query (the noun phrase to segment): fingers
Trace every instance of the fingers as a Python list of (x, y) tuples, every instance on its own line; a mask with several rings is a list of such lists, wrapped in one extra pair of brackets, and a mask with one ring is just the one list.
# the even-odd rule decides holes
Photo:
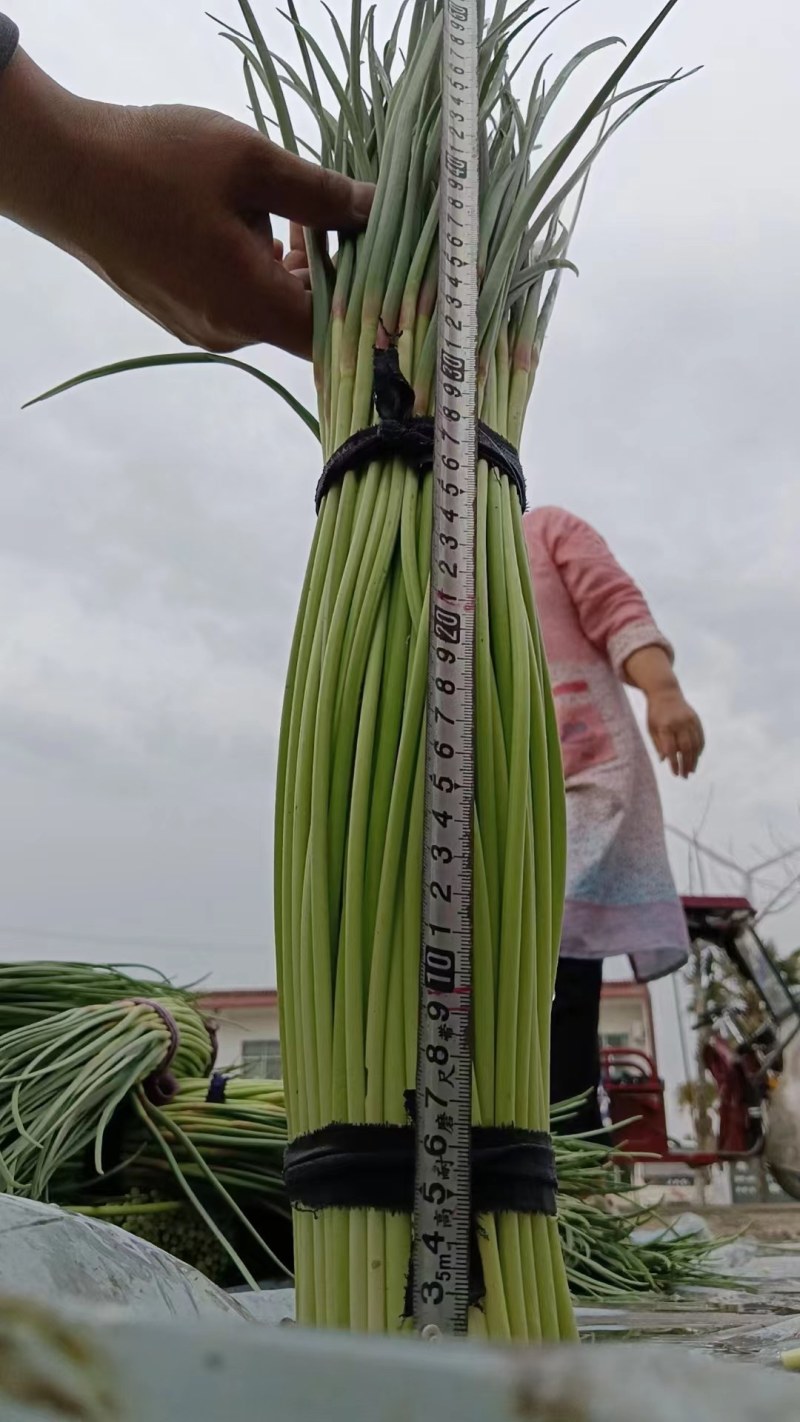
[(260, 227), (235, 221), (225, 227), (216, 252), (216, 269), (224, 272), (224, 282), (218, 282), (213, 291), (204, 285), (202, 307), (192, 285), (180, 308), (169, 310), (164, 324), (184, 341), (211, 351), (224, 353), (266, 342), (304, 359), (311, 356), (313, 323), (309, 272), (300, 268), (289, 270), (285, 264), (289, 259), (307, 261), (304, 255), (289, 252), (282, 262), (283, 245), (266, 236)]
[(657, 750), (662, 761), (666, 760), (670, 765), (673, 775), (680, 776), (681, 772), (678, 743), (675, 735), (671, 729), (667, 728), (658, 731), (655, 738)]
[(696, 770), (700, 758), (705, 748), (705, 738), (702, 724), (696, 713), (693, 713), (691, 727), (691, 736), (694, 752), (694, 757), (690, 773), (692, 773)]
[(304, 250), (302, 252), (292, 249), (290, 250), (283, 259), (283, 264), (286, 270), (293, 271), (308, 270), (308, 258)]
[(343, 175), (315, 166), (258, 136), (253, 149), (253, 161), (249, 170), (247, 199), (257, 208), (288, 218), (295, 223), (322, 230), (360, 231), (366, 226), (374, 195), (374, 188), (369, 184), (356, 182)]
[(694, 728), (688, 724), (678, 732), (677, 743), (680, 754), (682, 778), (686, 779), (695, 771), (699, 754), (699, 746), (694, 734)]
[(277, 346), (295, 355), (308, 358), (312, 348), (312, 304), (310, 292), (310, 281), (304, 281), (300, 274), (290, 272), (280, 263), (272, 261), (268, 278), (264, 283), (263, 299), (257, 307), (257, 340)]
[(687, 778), (696, 771), (699, 759), (704, 749), (705, 743), (702, 725), (696, 713), (690, 709), (689, 714), (676, 730), (676, 737), (680, 753), (683, 778)]
[(290, 224), (290, 249), (284, 259), (284, 267), (295, 275), (297, 279), (301, 280), (306, 289), (311, 289), (311, 280), (309, 266), (309, 261), (303, 225), (293, 221)]
[(218, 313), (218, 326), (231, 332), (228, 348), (267, 343), (304, 358), (310, 357), (312, 345), (312, 299), (301, 276), (288, 270), (277, 257), (272, 243), (267, 244), (257, 232), (247, 228), (238, 230), (236, 243), (226, 268), (225, 295), (226, 309)]
[(302, 223), (292, 220), (289, 225), (290, 245), (290, 254), (301, 255), (304, 259), (304, 265), (307, 265), (307, 251), (305, 239), (305, 232)]
[(284, 269), (291, 272), (295, 278), (301, 282), (306, 290), (311, 290), (311, 279), (303, 226), (291, 221), (290, 226), (290, 248), (283, 260)]
[[(290, 249), (283, 261), (284, 267), (303, 283), (306, 289), (312, 289), (309, 254), (305, 231), (301, 224), (290, 222)], [(327, 235), (316, 232), (313, 238), (321, 254), (323, 263), (331, 281), (335, 280), (335, 263), (330, 257), (327, 250)]]
[(702, 724), (693, 712), (688, 718), (668, 724), (655, 725), (651, 726), (651, 735), (660, 760), (668, 762), (674, 775), (686, 779), (696, 771), (699, 759), (704, 749), (705, 744)]

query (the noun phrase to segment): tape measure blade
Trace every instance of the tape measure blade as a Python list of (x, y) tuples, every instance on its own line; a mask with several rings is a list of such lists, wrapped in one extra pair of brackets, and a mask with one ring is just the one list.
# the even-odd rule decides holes
[(479, 0), (444, 0), (437, 358), (429, 665), (427, 702), (419, 1036), (416, 1102), (417, 1139), (412, 1290), (416, 1328), (426, 1337), (467, 1332), (469, 1306), (470, 1228), (472, 873), (472, 837), (474, 798), (474, 666), (475, 532), (477, 461), (477, 336), (479, 201), (478, 86)]

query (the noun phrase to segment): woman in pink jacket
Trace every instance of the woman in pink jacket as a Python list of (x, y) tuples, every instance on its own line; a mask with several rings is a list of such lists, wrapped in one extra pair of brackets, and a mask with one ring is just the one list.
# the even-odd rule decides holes
[(648, 728), (660, 760), (668, 762), (674, 774), (686, 779), (695, 769), (704, 744), (701, 722), (685, 699), (673, 669), (673, 650), (656, 625), (640, 590), (615, 560), (606, 543), (589, 525), (565, 510), (546, 506), (525, 515), (525, 533), (558, 719), (567, 792), (568, 856), (566, 902), (552, 1023), (552, 1101), (561, 1101), (592, 1090), (587, 1107), (570, 1124), (570, 1129), (595, 1129), (602, 1125), (597, 1097), (600, 1074), (598, 1030), (603, 958), (627, 954), (640, 982), (673, 972), (687, 960), (688, 940), (684, 916), (669, 868), (658, 789), (651, 763), (623, 685), (638, 687), (647, 697)]

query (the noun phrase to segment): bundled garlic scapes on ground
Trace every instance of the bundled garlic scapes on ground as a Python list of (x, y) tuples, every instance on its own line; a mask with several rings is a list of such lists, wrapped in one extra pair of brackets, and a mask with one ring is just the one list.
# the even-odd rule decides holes
[[(336, 1122), (403, 1124), (416, 1069), (432, 482), (396, 458), (349, 469), (322, 497), (292, 648), (281, 732), (275, 843), (276, 940), (290, 1137), (304, 1136)], [(565, 850), (564, 800), (558, 737), (532, 592), (518, 496), (507, 479), (481, 461), (478, 468), (476, 649), (476, 798), (474, 822), (474, 1123), (547, 1130), (549, 1095), (549, 1018), (561, 922)], [(246, 0), (240, 0), (250, 39), (240, 39), (254, 112), (264, 124), (257, 80), (272, 102), (285, 146), (298, 150), (285, 95), (304, 97), (319, 123), (321, 162), (378, 184), (367, 233), (340, 242), (335, 269), (308, 233), (314, 293), (315, 368), (324, 459), (373, 421), (373, 349), (395, 345), (417, 414), (432, 414), (437, 330), (437, 236), (441, 98), (441, 4), (416, 0), (407, 33), (378, 54), (373, 39), (375, 15), (353, 0), (350, 39), (336, 32), (348, 72), (341, 81), (318, 43), (291, 14), (305, 77), (271, 52)], [(538, 23), (532, 4), (498, 6), (482, 27), (480, 70), (482, 128), (478, 412), (486, 424), (517, 447), (569, 236), (563, 214), (602, 144), (660, 85), (619, 93), (621, 77), (673, 4), (669, 4), (565, 136), (551, 137), (550, 109), (575, 67), (612, 39), (589, 45), (548, 84), (542, 62), (526, 96), (514, 92), (514, 42)], [(295, 1213), (298, 1318), (303, 1322), (378, 1332), (402, 1327), (410, 1245), (410, 1218), (369, 1208)], [(478, 1221), (485, 1296), (469, 1327), (492, 1338), (553, 1339), (574, 1337), (574, 1324), (556, 1220), (506, 1213)], [(399, 42), (407, 56), (395, 81), (391, 77)], [(328, 112), (320, 96), (327, 83), (334, 97)], [(577, 152), (595, 120), (600, 128)]]

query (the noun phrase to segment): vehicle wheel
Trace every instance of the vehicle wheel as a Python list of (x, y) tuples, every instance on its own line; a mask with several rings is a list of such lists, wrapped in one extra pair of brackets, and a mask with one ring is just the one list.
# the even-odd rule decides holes
[(768, 1168), (774, 1180), (785, 1193), (794, 1199), (800, 1200), (800, 1172), (780, 1166), (770, 1164)]

